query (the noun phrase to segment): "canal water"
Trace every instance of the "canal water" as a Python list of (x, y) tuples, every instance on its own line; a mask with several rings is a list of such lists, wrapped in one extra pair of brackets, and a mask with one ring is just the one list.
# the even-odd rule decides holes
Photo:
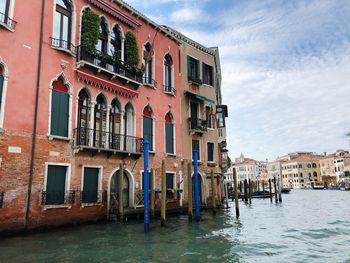
[(238, 221), (235, 217), (234, 203), (230, 203), (231, 208), (214, 216), (209, 213), (203, 213), (203, 220), (199, 223), (188, 223), (187, 216), (180, 216), (168, 218), (167, 226), (162, 228), (159, 221), (153, 222), (149, 234), (145, 235), (143, 231), (143, 225), (139, 222), (132, 222), (125, 224), (110, 223), (68, 228), (43, 233), (20, 237), (13, 237), (0, 240), (0, 262), (350, 262), (350, 192), (305, 190), (294, 190), (288, 195), (283, 195), (283, 204), (271, 204), (269, 200), (253, 200), (253, 205), (246, 205), (240, 201), (241, 217)]

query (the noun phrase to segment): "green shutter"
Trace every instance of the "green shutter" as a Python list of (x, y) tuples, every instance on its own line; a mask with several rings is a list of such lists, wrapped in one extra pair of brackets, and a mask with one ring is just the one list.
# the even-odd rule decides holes
[(152, 151), (153, 151), (153, 119), (148, 117), (143, 117), (143, 138), (148, 140), (149, 142), (149, 150)]
[(166, 153), (174, 154), (174, 133), (173, 124), (169, 123), (168, 123), (165, 124), (166, 140)]
[(166, 173), (166, 189), (174, 189), (174, 174), (172, 173)]
[(84, 168), (84, 180), (83, 191), (82, 202), (85, 203), (96, 203), (98, 200), (98, 185), (99, 169), (97, 168)]
[(51, 111), (51, 135), (61, 136), (64, 137), (68, 137), (68, 133), (69, 111), (69, 95), (66, 93), (59, 92), (55, 91), (52, 92)]
[(57, 205), (64, 204), (65, 195), (65, 191), (66, 175), (67, 167), (63, 166), (54, 166), (50, 165), (49, 167), (48, 165), (47, 181), (46, 186), (46, 204), (49, 205)]
[(200, 80), (200, 63), (197, 59), (196, 61), (197, 71), (196, 79), (199, 80)]

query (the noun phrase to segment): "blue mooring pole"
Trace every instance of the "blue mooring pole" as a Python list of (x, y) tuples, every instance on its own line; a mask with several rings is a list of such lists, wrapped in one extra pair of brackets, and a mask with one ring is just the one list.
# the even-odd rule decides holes
[(143, 143), (144, 143), (143, 147), (144, 153), (144, 176), (143, 180), (144, 198), (144, 231), (145, 233), (149, 232), (149, 165), (149, 158), (148, 160), (149, 154), (149, 143), (147, 139), (145, 139)]
[(196, 150), (193, 151), (194, 167), (194, 186), (195, 204), (195, 219), (197, 222), (200, 221), (201, 218), (199, 204), (199, 187), (198, 168), (198, 151)]

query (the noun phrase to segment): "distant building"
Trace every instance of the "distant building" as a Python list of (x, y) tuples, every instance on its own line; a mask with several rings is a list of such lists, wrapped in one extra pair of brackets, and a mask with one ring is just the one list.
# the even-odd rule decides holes
[(285, 155), (281, 156), (276, 159), (276, 161), (289, 161), (296, 158), (300, 156), (305, 156), (314, 155), (314, 153), (312, 152), (305, 152), (299, 151), (301, 152), (297, 152), (289, 153)]
[(282, 164), (286, 161), (278, 160), (277, 161), (271, 162), (267, 164), (267, 181), (268, 179), (279, 178), (281, 176), (282, 172)]
[(310, 155), (302, 155), (296, 158), (286, 162), (282, 164), (282, 173), (283, 187), (294, 188), (308, 188), (313, 186), (321, 181), (320, 165), (319, 163), (320, 155)]
[(240, 181), (249, 180), (249, 179), (254, 181), (259, 180), (260, 180), (260, 175), (263, 170), (266, 169), (266, 164), (263, 162), (259, 161), (249, 158), (245, 158), (243, 154), (243, 152), (240, 157), (235, 159), (235, 163), (234, 163), (233, 167), (236, 168), (237, 176), (237, 180)]

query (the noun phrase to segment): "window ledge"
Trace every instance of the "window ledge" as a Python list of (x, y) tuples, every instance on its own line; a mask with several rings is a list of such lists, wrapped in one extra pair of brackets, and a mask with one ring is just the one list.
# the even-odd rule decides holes
[(44, 205), (43, 210), (44, 211), (54, 209), (71, 209), (72, 206), (70, 205), (63, 204), (61, 205)]
[(207, 163), (208, 167), (216, 167), (217, 165), (218, 164), (214, 161), (208, 161)]
[(177, 155), (173, 153), (166, 153), (166, 156), (173, 157), (177, 157)]
[(213, 85), (203, 83), (202, 85), (205, 87), (213, 88), (215, 86), (211, 86)]
[(142, 82), (143, 86), (148, 87), (154, 89), (156, 89), (156, 86), (153, 84), (147, 83), (143, 83)]
[(11, 32), (15, 32), (15, 30), (7, 25), (6, 23), (0, 22), (0, 26), (1, 26), (7, 30)]
[(93, 207), (98, 206), (102, 208), (103, 207), (105, 206), (100, 202), (96, 203), (83, 203), (81, 204), (81, 208), (89, 207)]
[(58, 136), (54, 135), (49, 135), (48, 133), (47, 138), (51, 141), (55, 139), (56, 140), (60, 140), (70, 142), (71, 138), (67, 137)]
[(175, 97), (175, 93), (173, 92), (164, 91), (165, 94)]
[(68, 54), (73, 57), (77, 57), (76, 56), (71, 50), (63, 48), (55, 47), (56, 46), (51, 46), (51, 48), (57, 50)]
[(154, 155), (157, 153), (154, 151), (149, 151), (149, 154)]

